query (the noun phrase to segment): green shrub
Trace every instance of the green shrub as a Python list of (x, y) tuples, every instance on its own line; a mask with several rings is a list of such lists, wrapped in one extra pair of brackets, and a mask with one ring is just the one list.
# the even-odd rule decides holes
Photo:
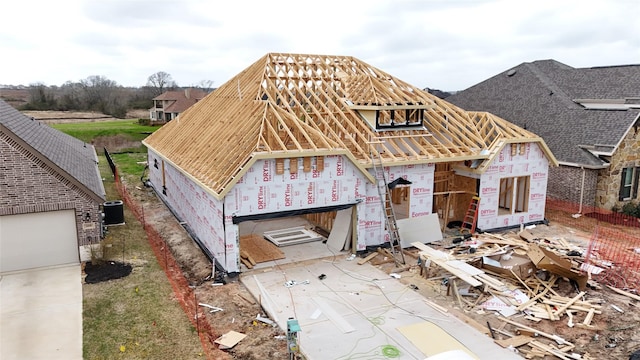
[(640, 205), (632, 201), (632, 202), (625, 203), (622, 207), (622, 213), (629, 216), (638, 217), (640, 218)]

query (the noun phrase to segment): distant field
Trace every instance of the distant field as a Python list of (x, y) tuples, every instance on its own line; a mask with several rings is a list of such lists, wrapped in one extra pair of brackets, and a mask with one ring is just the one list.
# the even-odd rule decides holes
[(14, 89), (0, 88), (0, 98), (9, 104), (15, 107), (21, 106), (27, 103), (29, 98), (29, 89)]
[(140, 176), (144, 171), (147, 154), (146, 147), (140, 142), (150, 134), (158, 129), (158, 126), (147, 126), (138, 124), (137, 120), (117, 120), (93, 122), (78, 122), (70, 123), (50, 124), (50, 126), (90, 144), (94, 145), (98, 154), (103, 154), (103, 149), (106, 148), (112, 156), (121, 173), (136, 176)]
[(83, 122), (69, 123), (51, 124), (52, 127), (77, 138), (85, 142), (89, 143), (102, 137), (120, 136), (119, 137), (125, 136), (128, 139), (134, 141), (141, 141), (151, 133), (159, 128), (150, 126), (140, 125), (136, 120), (127, 119), (123, 120), (116, 120), (93, 122)]
[[(49, 124), (81, 122), (93, 122), (117, 120), (116, 118), (97, 112), (75, 111), (37, 111), (22, 111), (22, 113), (35, 119), (43, 121)], [(133, 119), (148, 118), (149, 114), (148, 110), (140, 109), (136, 109), (127, 111), (127, 119)]]

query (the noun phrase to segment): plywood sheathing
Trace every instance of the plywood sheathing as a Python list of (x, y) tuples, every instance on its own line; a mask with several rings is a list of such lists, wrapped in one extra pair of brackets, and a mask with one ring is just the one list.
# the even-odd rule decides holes
[[(367, 169), (372, 167), (371, 152), (378, 153), (384, 165), (406, 165), (422, 163), (452, 162), (473, 159), (486, 159), (489, 155), (483, 150), (502, 140), (523, 139), (527, 141), (542, 141), (532, 134), (488, 113), (473, 113), (467, 112), (353, 57), (270, 53), (260, 59), (143, 141), (146, 146), (215, 196), (220, 200), (257, 159), (302, 158), (313, 156), (345, 155), (373, 182)], [(358, 112), (361, 106), (382, 106), (403, 109), (417, 106), (424, 109), (423, 128), (376, 131)]]

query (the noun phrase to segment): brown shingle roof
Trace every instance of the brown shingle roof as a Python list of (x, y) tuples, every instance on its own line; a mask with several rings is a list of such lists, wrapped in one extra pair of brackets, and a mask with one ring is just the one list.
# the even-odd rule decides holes
[(188, 88), (190, 89), (186, 89), (177, 91), (168, 91), (154, 98), (153, 100), (174, 101), (163, 110), (167, 112), (181, 113), (194, 104), (205, 97), (207, 93), (200, 89)]

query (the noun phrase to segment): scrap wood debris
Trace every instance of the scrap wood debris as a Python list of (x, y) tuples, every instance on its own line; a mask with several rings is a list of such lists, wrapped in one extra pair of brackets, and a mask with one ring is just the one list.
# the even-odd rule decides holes
[[(418, 249), (420, 273), (425, 279), (437, 281), (434, 286), (447, 286), (447, 293), (464, 312), (495, 312), (499, 321), (495, 329), (487, 322), (492, 335), (498, 344), (512, 348), (527, 358), (551, 356), (562, 359), (590, 359), (589, 354), (576, 352), (575, 345), (555, 334), (542, 331), (534, 327), (541, 321), (559, 322), (561, 326), (595, 331), (599, 329), (593, 323), (595, 318), (603, 312), (603, 299), (587, 293), (588, 287), (600, 289), (591, 279), (591, 275), (610, 270), (606, 261), (595, 265), (586, 263), (584, 256), (586, 250), (563, 239), (540, 239), (525, 231), (503, 235), (485, 233), (476, 235), (461, 242), (444, 244), (436, 242), (427, 245), (417, 242), (411, 244)], [(640, 300), (639, 296), (615, 288), (611, 290), (635, 300)], [(557, 285), (566, 280), (570, 294), (560, 292)], [(513, 331), (504, 330), (505, 326), (514, 327)], [(363, 262), (370, 261), (373, 257), (366, 258)], [(521, 321), (529, 322), (531, 326), (525, 325)]]

